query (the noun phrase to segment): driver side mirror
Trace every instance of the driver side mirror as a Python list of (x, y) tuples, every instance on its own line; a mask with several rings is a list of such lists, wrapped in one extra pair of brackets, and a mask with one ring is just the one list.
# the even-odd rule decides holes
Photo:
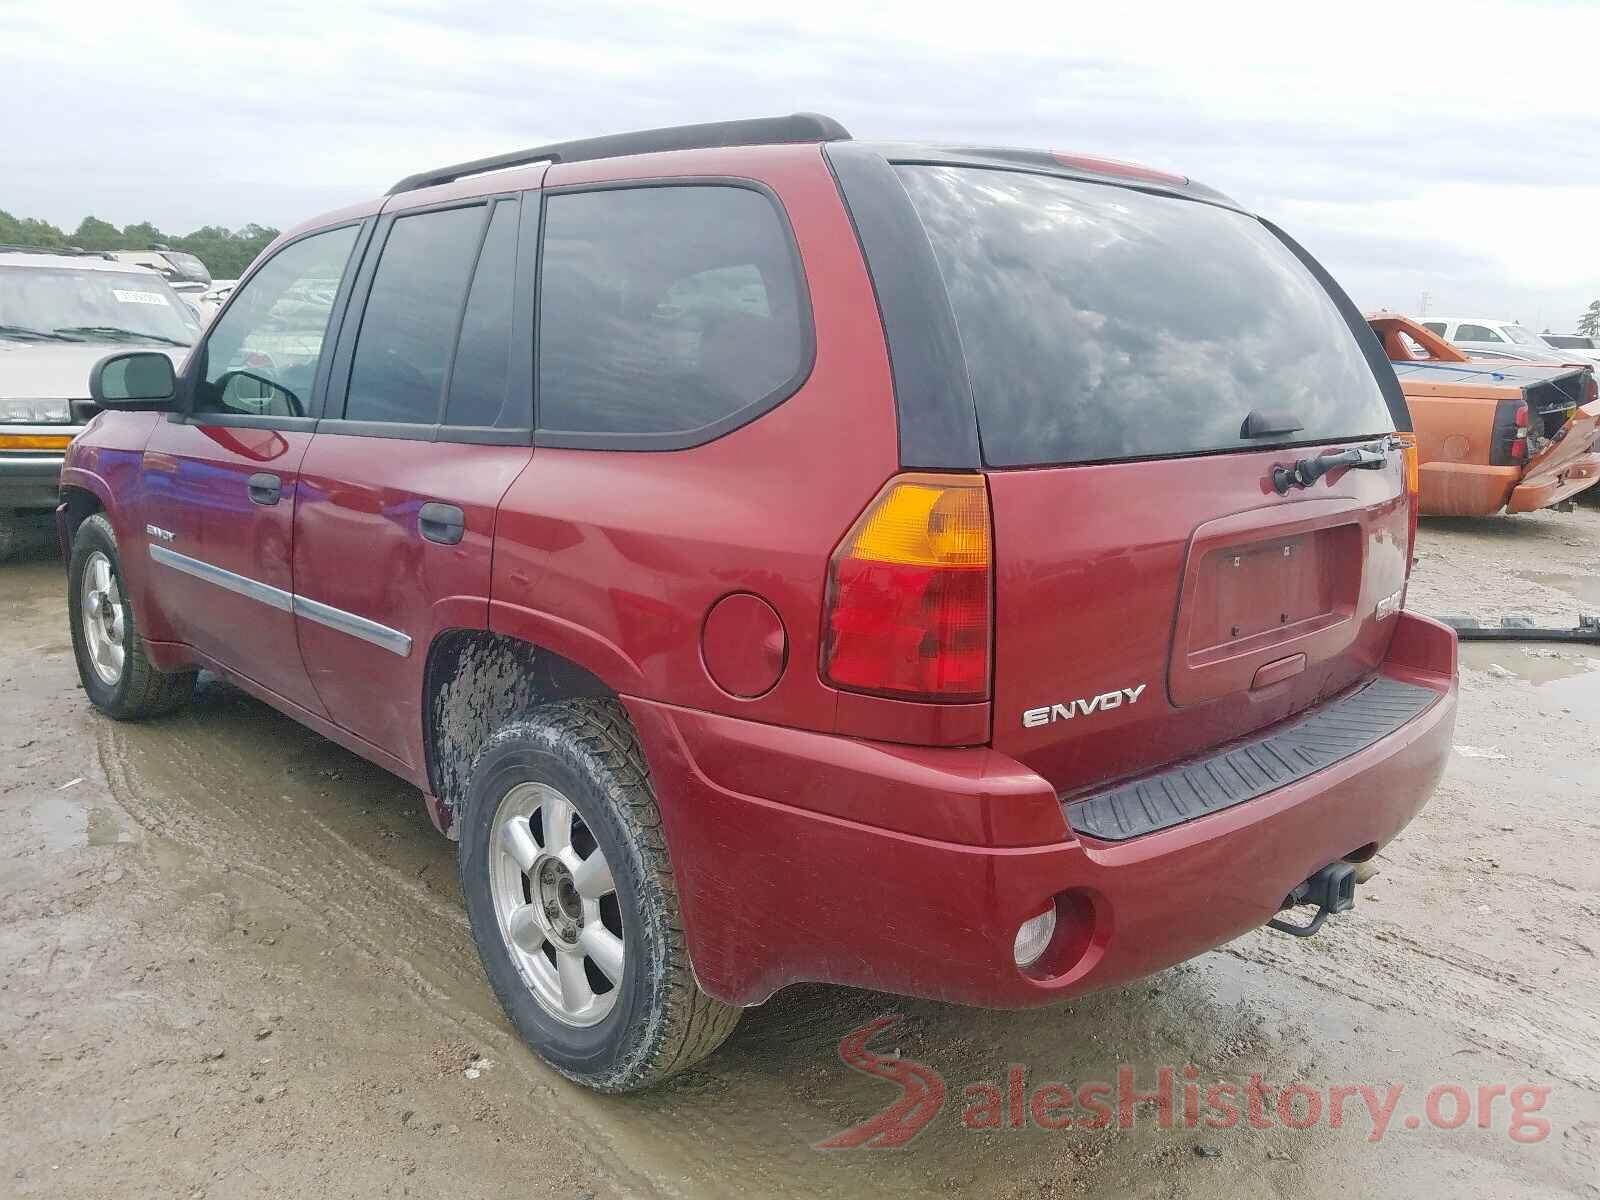
[(170, 358), (165, 353), (142, 351), (113, 354), (101, 359), (92, 369), (89, 382), (91, 398), (100, 408), (129, 411), (170, 411), (176, 404), (176, 375)]

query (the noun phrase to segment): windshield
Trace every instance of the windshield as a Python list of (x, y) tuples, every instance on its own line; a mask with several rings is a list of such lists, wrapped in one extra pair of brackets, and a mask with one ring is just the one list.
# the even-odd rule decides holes
[(1506, 336), (1516, 344), (1526, 346), (1537, 347), (1542, 344), (1536, 336), (1524, 328), (1518, 325), (1506, 325), (1501, 327)]
[[(1279, 240), (1256, 219), (1220, 207), (1108, 185), (995, 169), (902, 166), (898, 172), (929, 234), (954, 311), (977, 408), (984, 459), (996, 466), (1030, 466), (1236, 450), (1265, 444), (1349, 439), (1393, 431), (1393, 419), (1359, 343), (1324, 288)], [(1243, 439), (1241, 426), (1252, 411), (1291, 417), (1301, 428), (1276, 439)]]
[(118, 272), (59, 267), (0, 266), (0, 338), (25, 341), (140, 341), (187, 346), (193, 344), (199, 332), (198, 318), (157, 273), (145, 270)]
[(208, 285), (213, 281), (209, 271), (198, 257), (187, 252), (166, 250), (160, 252), (161, 257), (167, 260), (181, 279)]

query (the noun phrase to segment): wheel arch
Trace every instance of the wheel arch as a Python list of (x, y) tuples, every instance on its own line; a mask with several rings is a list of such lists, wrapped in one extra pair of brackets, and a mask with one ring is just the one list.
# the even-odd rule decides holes
[(441, 631), (429, 646), (423, 685), (423, 737), (426, 775), (432, 799), (430, 815), (442, 832), (453, 839), (457, 836), (457, 821), (468, 773), (484, 743), (503, 725), (539, 706), (572, 699), (616, 697), (616, 691), (582, 665), (533, 642), (481, 629), (452, 628)]

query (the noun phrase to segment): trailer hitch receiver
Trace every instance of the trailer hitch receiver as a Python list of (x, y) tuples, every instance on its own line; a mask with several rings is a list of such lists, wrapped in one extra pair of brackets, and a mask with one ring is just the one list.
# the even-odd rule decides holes
[(1317, 905), (1317, 912), (1306, 925), (1297, 925), (1276, 917), (1267, 922), (1270, 927), (1296, 937), (1309, 937), (1317, 932), (1328, 915), (1346, 912), (1354, 907), (1356, 879), (1354, 866), (1341, 862), (1326, 866), (1298, 885), (1284, 899), (1279, 911), (1307, 904)]

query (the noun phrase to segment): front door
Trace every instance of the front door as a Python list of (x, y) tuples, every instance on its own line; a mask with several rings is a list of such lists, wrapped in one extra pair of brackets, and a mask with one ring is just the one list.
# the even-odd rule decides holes
[(498, 502), (531, 458), (531, 242), (537, 204), (530, 201), (529, 234), (522, 238), (521, 201), (515, 196), (385, 215), (373, 235), (374, 254), (356, 284), (362, 315), (346, 322), (335, 360), (327, 410), (301, 466), (293, 545), (295, 608), (299, 644), (312, 685), (332, 720), (420, 772), (424, 673), (434, 636), (449, 628), (487, 629), (491, 550)]
[(323, 347), (346, 265), (362, 230), (357, 222), (291, 242), (251, 275), (211, 329), (186, 370), (187, 409), (158, 424), (144, 453), (144, 517), (152, 599), (177, 637), (214, 661), (283, 699), (320, 715), (325, 713), (305, 673), (292, 614), (292, 548), (301, 464), (313, 437)]

